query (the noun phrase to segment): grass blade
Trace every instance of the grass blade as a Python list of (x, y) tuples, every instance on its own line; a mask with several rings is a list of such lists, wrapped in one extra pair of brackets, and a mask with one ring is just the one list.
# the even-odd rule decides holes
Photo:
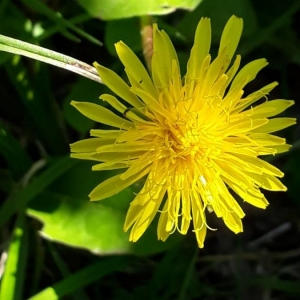
[(5, 202), (2, 206), (0, 213), (0, 226), (2, 226), (17, 210), (25, 208), (28, 203), (31, 200), (48, 186), (57, 178), (60, 176), (76, 163), (78, 163), (68, 156), (66, 157), (60, 158), (57, 162), (52, 165), (39, 176), (30, 183), (25, 188), (21, 190), (16, 193), (12, 193)]
[(34, 9), (39, 13), (46, 16), (47, 17), (54, 22), (59, 26), (61, 30), (64, 30), (64, 28), (68, 28), (72, 30), (79, 35), (93, 43), (99, 46), (103, 44), (91, 35), (87, 33), (73, 24), (72, 22), (68, 21), (62, 17), (61, 13), (55, 12), (50, 9), (42, 2), (38, 0), (29, 0), (31, 1), (25, 0), (21, 0), (24, 4)]
[(99, 76), (95, 68), (83, 62), (66, 55), (57, 52), (38, 46), (15, 39), (2, 35), (0, 35), (0, 51), (3, 51), (24, 56), (44, 62), (64, 69), (68, 70), (95, 81), (102, 83), (102, 81)]
[(0, 295), (0, 299), (11, 300), (21, 300), (24, 281), (26, 259), (27, 255), (27, 234), (26, 221), (25, 217), (24, 212), (21, 212), (18, 217), (16, 225), (11, 242), (9, 248), (8, 253), (8, 257), (6, 262), (5, 269), (2, 280), (1, 284)]
[(81, 270), (58, 283), (52, 286), (45, 289), (39, 293), (31, 297), (29, 300), (42, 300), (46, 299), (49, 300), (60, 299), (64, 296), (74, 292), (79, 289), (98, 280), (103, 277), (114, 272), (121, 270), (132, 260), (126, 256), (121, 257), (117, 257), (108, 257), (100, 259), (99, 261), (82, 270)]

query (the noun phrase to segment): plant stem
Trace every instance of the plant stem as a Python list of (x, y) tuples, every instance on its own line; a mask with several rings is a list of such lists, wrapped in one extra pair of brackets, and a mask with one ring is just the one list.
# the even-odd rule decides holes
[(142, 16), (140, 19), (141, 34), (142, 40), (143, 53), (146, 63), (147, 67), (150, 72), (151, 69), (151, 63), (153, 52), (153, 30), (152, 25), (153, 21), (152, 16)]
[(0, 35), (0, 51), (3, 51), (15, 54), (21, 55), (41, 61), (76, 73), (89, 79), (102, 83), (102, 81), (94, 67), (71, 57), (51, 50), (38, 46), (15, 39), (2, 35)]

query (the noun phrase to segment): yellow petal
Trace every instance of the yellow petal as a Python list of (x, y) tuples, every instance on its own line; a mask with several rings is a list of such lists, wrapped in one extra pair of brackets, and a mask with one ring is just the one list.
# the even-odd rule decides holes
[(277, 100), (267, 101), (255, 107), (243, 112), (242, 114), (253, 116), (256, 118), (267, 118), (272, 117), (279, 114), (294, 104), (294, 100), (283, 100), (279, 99)]
[(243, 225), (241, 220), (234, 212), (230, 212), (228, 211), (226, 215), (223, 218), (224, 222), (229, 229), (233, 231), (233, 232), (237, 234), (238, 233), (243, 232)]
[(262, 133), (256, 133), (249, 135), (249, 136), (253, 142), (259, 146), (269, 146), (285, 144), (286, 140), (283, 138), (278, 137), (270, 134)]
[(103, 163), (95, 165), (92, 168), (93, 171), (113, 170), (114, 169), (128, 168), (130, 164), (127, 162), (128, 163), (113, 162), (109, 162), (107, 163)]
[(296, 118), (273, 118), (275, 119), (270, 119), (268, 123), (260, 127), (261, 128), (252, 129), (251, 132), (264, 133), (271, 133), (276, 132), (293, 125), (296, 124)]
[(240, 186), (234, 184), (230, 184), (230, 186), (242, 199), (250, 204), (259, 208), (265, 209), (269, 203), (268, 202), (263, 195), (260, 193), (258, 194), (261, 194), (260, 196), (254, 195), (251, 193), (253, 189), (249, 189), (249, 190), (241, 188)]
[(275, 151), (275, 153), (283, 153), (289, 151), (292, 146), (293, 145), (285, 144), (284, 145), (280, 145), (272, 146), (272, 147)]
[(222, 188), (222, 193), (220, 193), (220, 198), (222, 202), (226, 204), (226, 206), (230, 208), (240, 219), (244, 217), (245, 215), (244, 211), (242, 209), (235, 199), (229, 192), (227, 187), (226, 186), (223, 190)]
[(233, 137), (227, 137), (226, 140), (223, 141), (224, 148), (224, 150), (225, 148), (227, 153), (236, 154), (241, 154), (253, 157), (256, 157), (258, 154), (256, 150), (252, 148), (248, 147), (246, 147), (248, 140), (243, 139), (245, 138)]
[(141, 169), (140, 172), (135, 173), (132, 177), (129, 177), (124, 180), (120, 179), (120, 175), (116, 175), (104, 181), (94, 188), (89, 195), (91, 201), (96, 201), (104, 199), (114, 195), (131, 185), (138, 180), (144, 176), (150, 171), (146, 168), (147, 169)]
[(228, 127), (224, 129), (224, 134), (233, 136), (245, 132), (247, 132), (254, 129), (262, 127), (263, 125), (268, 123), (268, 119), (253, 119), (255, 120), (249, 119), (244, 119), (232, 123), (228, 125)]
[[(152, 155), (146, 152), (145, 154), (140, 156), (138, 160), (137, 159), (133, 165), (125, 172), (120, 176), (122, 177), (120, 178), (125, 179), (132, 176), (132, 174), (136, 173), (141, 167), (141, 166), (145, 167), (149, 165), (152, 165), (152, 168), (156, 167), (162, 160), (160, 162), (157, 158), (157, 157), (156, 153), (152, 154)], [(162, 175), (163, 174), (156, 173), (155, 181), (160, 182), (161, 182), (159, 179), (163, 180)], [(162, 166), (158, 166), (158, 170), (156, 170), (156, 172), (161, 171), (161, 173), (165, 174)], [(163, 158), (163, 155), (162, 157), (159, 158)]]
[(111, 130), (91, 129), (90, 131), (90, 135), (96, 137), (107, 138), (111, 138), (116, 139), (123, 133), (121, 132), (126, 132), (128, 131), (116, 130)]
[(71, 105), (73, 106), (84, 115), (94, 121), (115, 127), (125, 129), (129, 129), (133, 127), (133, 123), (130, 122), (116, 115), (109, 110), (99, 105), (97, 105), (93, 103), (85, 102), (81, 102), (71, 101)]
[(90, 138), (88, 139), (83, 140), (73, 143), (74, 144), (70, 144), (71, 150), (73, 152), (96, 152), (96, 149), (101, 146), (104, 145), (110, 144), (114, 142), (114, 139), (95, 138)]
[(271, 175), (266, 174), (262, 175), (257, 174), (248, 172), (246, 172), (245, 175), (252, 179), (258, 186), (267, 190), (274, 191), (286, 191), (287, 189), (277, 178)]
[(106, 85), (115, 93), (127, 102), (132, 106), (138, 108), (140, 108), (144, 106), (142, 102), (130, 91), (130, 88), (124, 81), (121, 77), (111, 70), (102, 66), (95, 62), (94, 65), (98, 72), (105, 85)]
[(125, 44), (122, 41), (117, 43), (116, 42), (115, 46), (117, 53), (125, 68), (126, 73), (130, 73), (130, 74), (140, 86), (137, 87), (145, 90), (150, 94), (154, 96), (155, 98), (158, 97), (158, 93), (147, 71), (139, 59), (131, 49)]
[(174, 215), (171, 214), (170, 210), (173, 200), (177, 201), (178, 200), (174, 198), (177, 193), (178, 192), (174, 190), (171, 194), (169, 188), (168, 190), (168, 196), (166, 200), (163, 208), (161, 212), (161, 217), (160, 215), (158, 226), (162, 228), (158, 231), (158, 235), (165, 235), (166, 237), (177, 229), (178, 217), (174, 218)]
[(167, 225), (169, 221), (169, 217), (167, 212), (166, 211), (167, 204), (165, 202), (165, 205), (160, 215), (159, 220), (157, 227), (157, 234), (158, 240), (160, 240), (164, 241), (169, 237), (170, 233), (170, 232), (166, 230), (166, 229), (168, 225)]
[(117, 98), (111, 95), (107, 94), (102, 94), (99, 98), (104, 101), (108, 102), (112, 107), (121, 113), (124, 113), (126, 111), (127, 107), (120, 102)]
[(222, 161), (224, 162), (228, 161), (239, 169), (243, 171), (251, 170), (251, 172), (261, 173), (263, 171), (262, 170), (258, 163), (259, 160), (253, 157), (244, 155), (234, 154), (234, 155), (227, 153), (229, 154), (224, 154), (223, 158), (222, 156)]
[(89, 160), (96, 161), (97, 159), (92, 156), (97, 153), (95, 152), (90, 152), (86, 153), (71, 153), (70, 156), (72, 158), (80, 159)]
[(201, 67), (205, 57), (209, 54), (209, 50), (211, 45), (211, 30), (210, 19), (206, 18), (201, 18), (201, 19), (197, 26), (194, 40), (194, 44), (192, 48), (190, 57), (187, 66), (187, 71), (185, 79), (186, 83), (196, 79), (200, 77), (200, 73)]
[[(167, 189), (161, 186), (156, 186), (156, 190), (152, 193), (149, 192), (144, 194), (138, 194), (136, 198), (140, 197), (145, 199), (142, 201), (146, 203), (143, 207), (140, 207), (141, 213), (138, 214), (138, 217), (134, 224), (130, 234), (130, 241), (137, 241), (142, 235), (149, 226), (154, 218), (160, 206), (166, 190)], [(126, 219), (124, 227), (125, 231), (128, 226), (131, 222), (130, 217), (130, 211), (128, 211), (128, 219)], [(138, 208), (134, 207), (133, 209), (135, 210)], [(132, 206), (130, 206), (130, 210)]]
[(187, 232), (188, 228), (189, 228), (190, 220), (192, 220), (191, 215), (191, 206), (190, 191), (189, 193), (188, 189), (185, 189), (181, 192), (182, 202), (182, 218), (181, 231), (183, 232)]
[(155, 143), (147, 143), (135, 142), (137, 143), (132, 142), (134, 143), (122, 144), (124, 143), (119, 144), (115, 143), (112, 144), (112, 143), (105, 145), (99, 145), (99, 146), (96, 150), (96, 152), (101, 153), (105, 153), (112, 152), (120, 154), (120, 153), (125, 152), (129, 153), (133, 151), (139, 151), (141, 154), (143, 150), (144, 151), (150, 150), (155, 148)]
[(272, 191), (287, 191), (287, 190), (286, 186), (282, 184), (280, 180), (273, 176), (269, 175), (265, 175), (264, 178), (264, 183), (263, 188)]
[(144, 102), (146, 104), (150, 107), (157, 118), (158, 118), (162, 123), (166, 116), (172, 117), (172, 114), (167, 110), (155, 99), (149, 94), (145, 91), (141, 89), (136, 88), (132, 88), (132, 91), (141, 98)]
[(252, 81), (256, 76), (261, 69), (265, 67), (269, 63), (264, 59), (258, 59), (249, 63), (242, 68), (238, 73), (233, 81), (231, 85), (230, 90), (235, 88), (236, 87), (240, 88), (238, 89), (243, 89), (245, 85)]
[(243, 20), (234, 16), (230, 17), (230, 18), (226, 24), (221, 37), (220, 45), (219, 50), (219, 55), (225, 48), (226, 50), (226, 56), (228, 60), (227, 66), (228, 65), (232, 58), (237, 48), (242, 33), (243, 27)]
[(203, 84), (202, 90), (202, 94), (200, 95), (207, 96), (213, 94), (211, 90), (211, 88), (214, 84), (225, 71), (226, 57), (226, 53), (225, 49), (224, 49), (211, 64), (206, 74), (205, 78), (201, 84), (202, 86)]
[(275, 176), (279, 177), (283, 177), (284, 175), (284, 173), (279, 170), (279, 169), (267, 162), (259, 158), (255, 157), (251, 157), (240, 154), (236, 155), (242, 160), (253, 165), (255, 165), (264, 173)]
[[(239, 68), (241, 60), (241, 56), (239, 55), (237, 55), (235, 60), (233, 64), (226, 74), (226, 75), (228, 79), (226, 83), (220, 91), (220, 97), (224, 98), (223, 97), (228, 86), (231, 82)], [(226, 104), (227, 107), (228, 105), (230, 109), (232, 101), (231, 101), (227, 103)], [(225, 107), (225, 98), (223, 101)]]
[(162, 29), (162, 31), (158, 30), (157, 24), (153, 24), (153, 53), (151, 71), (152, 69), (152, 78), (154, 83), (156, 87), (160, 91), (165, 88), (169, 86), (172, 75), (172, 61), (174, 60), (178, 65), (178, 70), (180, 70), (177, 55), (173, 45), (168, 36)]
[(221, 177), (228, 185), (228, 182), (239, 186), (244, 189), (246, 189), (250, 187), (252, 183), (251, 182), (245, 175), (244, 177), (244, 172), (237, 168), (236, 165), (232, 164), (231, 161), (225, 162), (220, 160), (215, 163), (218, 165), (218, 169), (220, 172)]
[[(236, 113), (240, 112), (249, 106), (253, 103), (255, 103), (255, 102), (269, 94), (270, 91), (275, 88), (278, 84), (277, 82), (273, 82), (273, 83), (267, 85), (257, 91), (253, 93), (252, 93), (245, 98), (240, 101), (236, 106), (236, 107), (232, 112), (232, 113)], [(229, 94), (225, 97), (229, 97), (230, 93)]]
[[(204, 242), (206, 235), (207, 228), (206, 223), (206, 219), (203, 210), (202, 204), (199, 198), (197, 200), (197, 197), (193, 197), (193, 199), (191, 203), (192, 205), (192, 214), (194, 230), (199, 248), (203, 248), (204, 246)], [(199, 208), (198, 206), (200, 206), (200, 210)]]
[(129, 161), (137, 159), (139, 157), (144, 154), (144, 151), (137, 151), (133, 150), (130, 152), (119, 152), (117, 156), (115, 152), (105, 152), (97, 153), (95, 152), (92, 156), (93, 159), (98, 161), (105, 162), (129, 162)]

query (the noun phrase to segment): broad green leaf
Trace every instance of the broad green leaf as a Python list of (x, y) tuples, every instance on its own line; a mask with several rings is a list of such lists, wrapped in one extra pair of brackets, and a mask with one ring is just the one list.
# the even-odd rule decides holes
[[(44, 193), (37, 197), (28, 210), (28, 214), (43, 222), (44, 225), (41, 231), (42, 236), (50, 240), (62, 243), (70, 246), (83, 248), (97, 254), (130, 253), (130, 245), (128, 242), (128, 234), (124, 234), (122, 229), (125, 216), (125, 213), (114, 208), (108, 207), (98, 202), (90, 202), (87, 197), (83, 198), (78, 198), (65, 196), (48, 192)], [(124, 199), (128, 198), (130, 191), (127, 190), (119, 195)]]
[(129, 233), (124, 233), (123, 229), (126, 213), (130, 203), (133, 199), (134, 195), (139, 189), (138, 184), (124, 190), (118, 194), (104, 200), (97, 202), (89, 202), (88, 195), (93, 188), (102, 181), (115, 173), (113, 172), (91, 172), (92, 163), (88, 162), (82, 161), (68, 171), (51, 186), (51, 191), (45, 192), (37, 197), (30, 205), (28, 212), (29, 215), (39, 220), (43, 223), (43, 227), (41, 231), (42, 236), (50, 240), (65, 244), (69, 246), (77, 247), (85, 249), (97, 254), (132, 253), (139, 255), (146, 255), (162, 251), (171, 247), (174, 243), (178, 242), (178, 235), (174, 235), (166, 242), (158, 242), (156, 232), (157, 220), (154, 220), (152, 226), (147, 230), (145, 235), (136, 243), (132, 243), (128, 241)]
[(27, 211), (30, 216), (40, 220), (43, 224), (41, 234), (44, 238), (70, 246), (82, 248), (90, 251), (95, 254), (124, 254), (133, 253), (139, 255), (144, 255), (156, 253), (165, 250), (174, 244), (179, 236), (171, 238), (166, 242), (157, 242), (156, 231), (157, 220), (154, 220), (154, 226), (150, 227), (144, 236), (136, 243), (132, 243), (128, 241), (129, 233), (124, 233), (123, 228), (126, 212), (113, 206), (108, 206), (111, 199), (113, 205), (118, 201), (123, 204), (130, 201), (132, 197), (132, 191), (127, 189), (117, 195), (101, 202), (91, 202), (86, 198), (78, 198), (65, 196), (49, 192), (46, 192), (38, 196)]
[(135, 16), (152, 15), (159, 15), (168, 14), (178, 9), (192, 10), (203, 0), (164, 0), (166, 1), (158, 0), (147, 1), (123, 0), (118, 0), (114, 1), (108, 0), (99, 1), (91, 0), (79, 0), (79, 4), (91, 14), (92, 16), (107, 20), (126, 18)]

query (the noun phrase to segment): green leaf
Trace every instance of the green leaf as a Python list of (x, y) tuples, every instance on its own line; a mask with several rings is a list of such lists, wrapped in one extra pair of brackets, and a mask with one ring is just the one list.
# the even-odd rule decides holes
[(41, 231), (42, 236), (50, 240), (65, 244), (71, 246), (86, 249), (96, 254), (131, 253), (139, 255), (144, 255), (151, 254), (166, 250), (179, 240), (179, 235), (172, 236), (167, 242), (158, 242), (156, 232), (157, 220), (153, 220), (153, 225), (148, 229), (143, 237), (136, 243), (132, 243), (128, 241), (129, 233), (124, 233), (123, 226), (128, 207), (134, 196), (135, 186), (126, 189), (116, 195), (104, 200), (97, 202), (90, 202), (87, 195), (99, 183), (113, 174), (115, 172), (91, 172), (92, 163), (83, 161), (76, 165), (55, 182), (51, 187), (51, 191), (45, 192), (37, 197), (30, 205), (28, 212), (29, 215), (39, 220), (43, 223), (43, 227)]
[[(60, 254), (58, 250), (57, 252), (55, 245), (49, 242), (48, 245), (49, 251), (52, 257), (54, 262), (60, 271), (61, 275), (62, 273), (63, 278), (68, 278), (72, 273), (67, 264), (63, 258)], [(78, 289), (74, 294), (73, 292), (72, 297), (76, 300), (89, 300), (88, 296), (86, 294), (83, 289)]]
[(0, 124), (0, 152), (7, 162), (9, 168), (12, 174), (15, 179), (19, 179), (28, 170), (32, 163), (31, 159), (26, 152), (21, 146), (17, 140), (6, 130), (2, 124)]
[[(108, 207), (98, 202), (90, 202), (87, 198), (78, 198), (65, 196), (48, 192), (44, 193), (37, 197), (28, 210), (29, 215), (36, 218), (41, 221), (44, 225), (41, 231), (42, 236), (52, 241), (63, 243), (68, 245), (86, 249), (96, 254), (129, 253), (131, 245), (128, 242), (128, 234), (124, 234), (122, 229), (125, 216), (125, 213), (114, 208)], [(128, 190), (121, 193), (122, 198), (126, 200), (130, 192)]]
[(132, 260), (127, 257), (119, 257), (108, 257), (100, 259), (98, 262), (94, 263), (86, 268), (79, 271), (65, 279), (59, 282), (52, 286), (45, 289), (39, 293), (31, 297), (30, 300), (53, 300), (60, 299), (64, 296), (74, 292), (79, 289), (98, 280), (103, 277), (116, 271), (122, 270)]
[(224, 5), (224, 0), (210, 0), (208, 1), (203, 1), (197, 8), (197, 9), (184, 17), (177, 27), (180, 33), (184, 35), (188, 40), (193, 40), (196, 26), (202, 17), (207, 17), (211, 18), (212, 28), (212, 32), (213, 38), (219, 40), (224, 27), (230, 16), (235, 15), (244, 19), (244, 23), (243, 36), (248, 36), (252, 34), (258, 27), (255, 12), (250, 1), (251, 0), (236, 0), (226, 1), (226, 5)]
[(21, 0), (22, 3), (26, 5), (32, 9), (36, 10), (36, 12), (46, 16), (48, 18), (57, 24), (60, 28), (62, 32), (63, 33), (67, 33), (66, 29), (70, 29), (72, 30), (79, 35), (93, 43), (94, 43), (99, 46), (103, 44), (94, 37), (73, 24), (73, 23), (63, 18), (63, 17), (59, 12), (55, 12), (50, 9), (49, 8), (49, 7), (42, 2), (38, 0)]
[(110, 21), (106, 23), (105, 38), (104, 42), (106, 47), (111, 55), (117, 56), (114, 44), (121, 40), (135, 52), (142, 50), (142, 43), (140, 35), (140, 21), (136, 18), (130, 18), (128, 19), (116, 20)]
[(38, 46), (25, 42), (2, 35), (0, 35), (0, 51), (3, 51), (24, 56), (47, 63), (73, 72), (86, 77), (97, 82), (103, 83), (102, 82), (95, 68), (83, 62), (66, 55), (57, 52)]
[[(267, 26), (256, 31), (256, 32), (251, 39), (248, 39), (246, 43), (245, 42), (241, 51), (241, 55), (246, 55), (259, 46), (267, 41), (270, 42), (269, 39), (273, 36), (276, 40), (280, 40), (281, 44), (285, 46), (282, 47), (286, 47), (285, 43), (275, 33), (279, 30), (286, 30), (286, 26), (291, 22), (292, 17), (299, 11), (300, 7), (300, 2), (296, 0), (293, 4), (289, 5), (287, 9), (285, 9), (281, 15), (276, 17), (277, 18), (272, 17), (272, 23)], [(293, 53), (288, 52), (288, 56), (292, 57)]]
[(123, 204), (130, 201), (132, 197), (132, 192), (129, 188), (119, 194), (108, 199), (105, 204), (98, 202), (91, 202), (86, 198), (77, 198), (46, 192), (38, 196), (27, 211), (30, 216), (39, 220), (44, 224), (41, 233), (44, 238), (71, 246), (85, 249), (90, 251), (95, 254), (124, 254), (133, 253), (139, 255), (146, 255), (156, 253), (167, 249), (179, 240), (170, 238), (168, 242), (158, 242), (155, 228), (157, 220), (153, 221), (155, 226), (150, 227), (144, 236), (136, 243), (132, 243), (128, 241), (129, 233), (123, 233), (123, 226), (126, 214), (126, 211), (113, 207), (108, 206), (110, 200), (115, 204), (117, 200)]
[(18, 217), (16, 225), (10, 245), (8, 251), (8, 257), (5, 266), (5, 271), (2, 278), (1, 284), (0, 295), (0, 299), (13, 300), (22, 300), (22, 292), (24, 281), (25, 268), (25, 264), (27, 260), (27, 247), (28, 242), (26, 222), (25, 217), (23, 212), (21, 212)]
[(48, 152), (54, 155), (62, 154), (66, 152), (67, 146), (66, 140), (62, 132), (60, 124), (61, 124), (56, 104), (52, 99), (50, 83), (46, 67), (35, 64), (36, 70), (35, 76), (30, 76), (28, 70), (23, 63), (23, 61), (20, 56), (14, 56), (11, 61), (6, 63), (5, 67), (11, 81), (17, 91), (28, 114), (34, 122), (35, 128), (40, 140), (42, 141)]
[[(54, 24), (54, 25), (46, 29), (46, 30), (43, 28), (41, 33), (38, 35), (36, 35), (37, 40), (40, 41), (50, 38), (50, 37), (58, 32), (61, 32), (62, 28), (62, 24)], [(83, 23), (88, 21), (92, 18), (88, 13), (84, 12), (85, 13), (76, 16), (68, 20), (73, 24), (81, 23), (81, 27)], [(35, 30), (35, 28), (37, 28), (41, 25), (38, 23), (33, 26), (33, 30)], [(75, 35), (76, 41), (77, 42), (81, 40), (79, 39), (78, 39)]]
[(1, 180), (0, 181), (0, 191), (2, 191), (6, 193), (9, 193), (12, 188), (13, 188), (14, 184), (15, 184), (13, 179), (12, 176), (11, 172), (9, 170), (0, 168), (0, 176)]
[(76, 161), (67, 157), (62, 158), (57, 160), (57, 161), (31, 182), (24, 188), (17, 192), (13, 190), (11, 194), (1, 207), (0, 214), (0, 226), (2, 225), (18, 210), (26, 207), (29, 202), (49, 185), (57, 178), (73, 165), (77, 162)]
[(159, 15), (168, 14), (178, 9), (192, 10), (203, 0), (155, 0), (149, 1), (121, 0), (112, 1), (110, 0), (97, 1), (93, 0), (79, 0), (79, 4), (91, 14), (92, 16), (106, 20), (119, 19), (123, 18), (127, 18), (135, 16), (152, 15)]

